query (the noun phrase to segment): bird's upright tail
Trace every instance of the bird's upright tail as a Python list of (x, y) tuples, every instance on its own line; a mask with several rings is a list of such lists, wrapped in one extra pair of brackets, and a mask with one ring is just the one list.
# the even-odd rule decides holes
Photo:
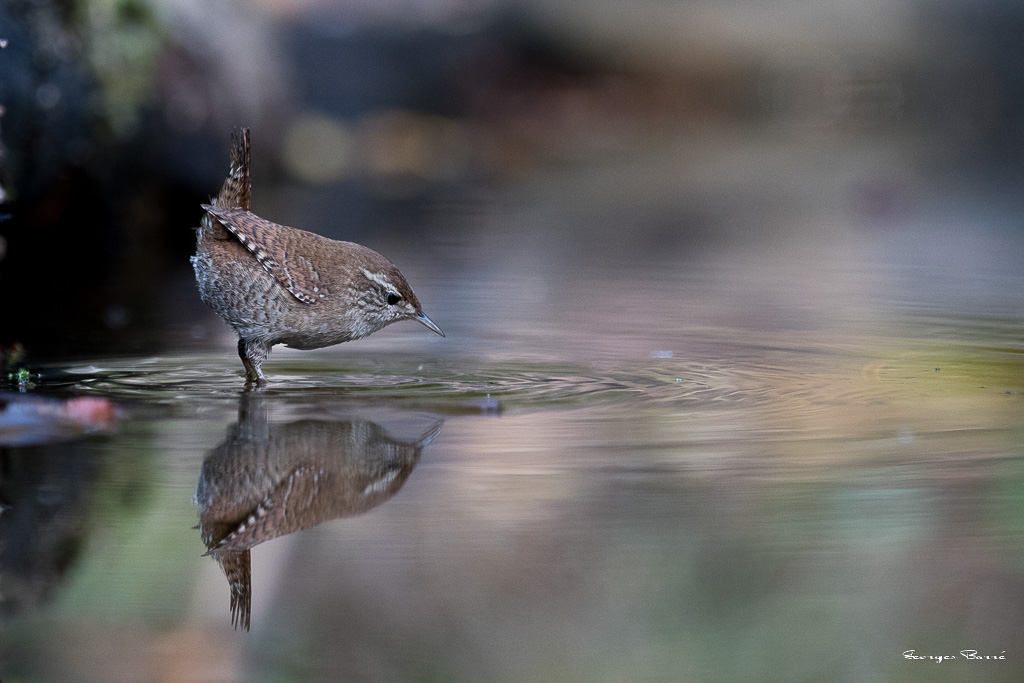
[[(221, 208), (240, 208), (248, 210), (250, 206), (251, 183), (250, 178), (250, 141), (248, 128), (235, 128), (232, 132), (231, 161), (228, 174), (217, 197), (210, 203)], [(204, 213), (197, 236), (198, 252), (202, 253), (208, 244), (208, 240), (224, 240), (231, 239), (231, 235), (225, 227), (208, 213)]]
[(250, 175), (250, 141), (248, 128), (235, 128), (232, 133), (231, 161), (229, 173), (214, 203), (218, 208), (241, 208), (249, 211), (251, 186)]

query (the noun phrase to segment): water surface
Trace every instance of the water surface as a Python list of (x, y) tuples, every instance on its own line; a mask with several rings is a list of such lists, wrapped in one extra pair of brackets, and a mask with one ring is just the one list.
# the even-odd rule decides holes
[[(29, 396), (51, 401), (41, 422), (13, 421), (2, 454), (0, 677), (5, 681), (218, 680), (526, 681), (717, 680), (1019, 680), (1024, 671), (1024, 349), (1019, 265), (994, 248), (969, 269), (924, 263), (957, 242), (930, 233), (931, 255), (892, 259), (876, 240), (805, 241), (622, 263), (518, 258), (527, 271), (474, 273), (467, 254), (490, 253), (490, 246), (467, 246), (445, 278), (414, 265), (408, 274), (448, 340), (399, 325), (359, 343), (316, 352), (274, 351), (265, 392), (246, 393), (231, 340), (214, 322), (197, 313), (204, 347), (133, 358), (89, 358), (35, 365), (28, 392), (9, 384), (8, 407)], [(223, 567), (250, 580), (244, 619), (234, 609)], [(908, 660), (908, 651), (951, 660)], [(966, 659), (963, 649), (1005, 660)]]

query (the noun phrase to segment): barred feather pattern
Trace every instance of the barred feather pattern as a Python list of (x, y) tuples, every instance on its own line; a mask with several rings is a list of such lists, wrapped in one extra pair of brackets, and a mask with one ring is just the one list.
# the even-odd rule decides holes
[[(235, 128), (232, 133), (232, 142), (229, 172), (216, 198), (211, 201), (213, 205), (223, 208), (239, 208), (247, 210), (250, 205), (251, 188), (250, 173), (250, 153), (249, 130), (245, 128)], [(222, 241), (232, 239), (232, 235), (226, 227), (216, 220), (208, 212), (202, 216), (197, 236), (197, 253), (201, 254), (208, 249), (210, 240)]]
[(289, 249), (288, 241), (301, 232), (314, 243), (324, 238), (276, 224), (241, 208), (228, 209), (210, 205), (202, 205), (204, 209), (237, 238), (256, 259), (258, 263), (298, 300), (308, 304), (315, 304), (329, 294), (311, 260)]
[(216, 558), (228, 579), (230, 595), (230, 611), (232, 619), (232, 625), (235, 629), (250, 630), (251, 605), (251, 553), (248, 549), (240, 552), (227, 552), (218, 554)]
[(216, 206), (223, 208), (239, 208), (247, 210), (250, 208), (251, 185), (250, 174), (250, 137), (248, 128), (235, 128), (232, 133), (232, 142), (229, 172), (215, 201)]

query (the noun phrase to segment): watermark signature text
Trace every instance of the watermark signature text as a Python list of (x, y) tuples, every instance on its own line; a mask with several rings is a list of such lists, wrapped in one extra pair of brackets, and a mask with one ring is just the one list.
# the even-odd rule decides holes
[(962, 650), (956, 654), (934, 655), (918, 655), (915, 650), (908, 650), (903, 652), (903, 658), (913, 660), (922, 660), (938, 662), (960, 659), (971, 660), (1006, 660), (1006, 655), (1004, 650), (998, 654), (980, 654), (978, 650)]

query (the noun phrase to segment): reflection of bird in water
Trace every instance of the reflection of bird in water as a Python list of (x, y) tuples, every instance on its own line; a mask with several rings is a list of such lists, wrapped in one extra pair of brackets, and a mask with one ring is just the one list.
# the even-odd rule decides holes
[(264, 396), (245, 393), (239, 407), (239, 422), (231, 427), (226, 440), (208, 454), (203, 463), (195, 497), (200, 509), (200, 532), (205, 545), (224, 570), (230, 584), (232, 625), (249, 630), (251, 603), (250, 549), (261, 542), (314, 526), (328, 520), (362, 513), (386, 501), (401, 488), (419, 459), (422, 449), (438, 434), (443, 423), (439, 421), (413, 442), (395, 440), (375, 422), (358, 419), (330, 421), (309, 419), (279, 425), (269, 424)]

